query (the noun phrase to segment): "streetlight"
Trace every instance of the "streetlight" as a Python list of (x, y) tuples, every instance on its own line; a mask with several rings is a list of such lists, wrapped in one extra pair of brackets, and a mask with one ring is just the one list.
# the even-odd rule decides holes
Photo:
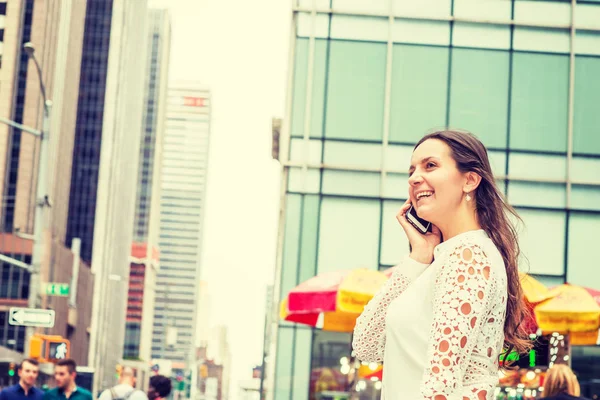
[[(0, 122), (34, 135), (40, 138), (40, 151), (38, 163), (35, 208), (32, 260), (30, 265), (4, 255), (0, 255), (0, 260), (30, 271), (28, 307), (36, 309), (40, 290), (40, 273), (43, 251), (43, 234), (49, 225), (46, 210), (51, 205), (47, 191), (47, 172), (50, 117), (52, 101), (47, 99), (41, 67), (35, 55), (35, 47), (30, 41), (22, 47), (30, 59), (34, 61), (38, 73), (40, 88), (44, 103), (42, 127), (41, 131), (28, 127), (11, 120), (0, 117)], [(27, 326), (25, 338), (25, 355), (29, 353), (29, 340), (34, 332), (34, 328)]]

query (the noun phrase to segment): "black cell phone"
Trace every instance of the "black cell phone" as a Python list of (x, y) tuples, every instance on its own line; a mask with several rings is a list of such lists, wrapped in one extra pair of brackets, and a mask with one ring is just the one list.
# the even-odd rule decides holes
[(417, 215), (416, 211), (412, 205), (411, 206), (405, 215), (408, 222), (416, 228), (420, 233), (425, 234), (428, 232), (431, 232), (431, 223), (421, 218)]

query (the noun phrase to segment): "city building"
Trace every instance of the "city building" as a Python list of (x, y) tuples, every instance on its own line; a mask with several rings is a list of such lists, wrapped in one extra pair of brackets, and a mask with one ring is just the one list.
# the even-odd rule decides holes
[(159, 251), (158, 247), (160, 214), (160, 183), (162, 160), (162, 151), (165, 122), (171, 34), (170, 18), (167, 9), (149, 9), (148, 14), (148, 46), (145, 79), (144, 111), (142, 117), (142, 132), (140, 146), (135, 213), (133, 229), (133, 241), (131, 259), (126, 329), (123, 356), (128, 359), (137, 359), (147, 361), (151, 360), (151, 342), (152, 338), (156, 277), (159, 266)]
[[(43, 96), (40, 86), (40, 78), (45, 86), (45, 96), (53, 102), (49, 131), (49, 156), (46, 168), (48, 195), (52, 206), (47, 230), (44, 234), (45, 257), (42, 257), (38, 282), (45, 288), (45, 283), (54, 282), (69, 285), (69, 296), (47, 296), (43, 290), (36, 300), (36, 307), (55, 309), (56, 314), (54, 328), (38, 329), (39, 333), (60, 335), (70, 340), (73, 357), (81, 365), (87, 365), (92, 301), (90, 295), (93, 285), (93, 278), (88, 264), (80, 261), (76, 242), (66, 241), (67, 218), (71, 181), (71, 167), (79, 91), (79, 79), (82, 55), (86, 1), (62, 1), (60, 5), (39, 0), (0, 2), (0, 116), (39, 130), (42, 126)], [(0, 227), (0, 254), (31, 263), (33, 247), (32, 237), (34, 222), (39, 140), (30, 134), (0, 123)], [(10, 307), (28, 307), (30, 294), (30, 273), (7, 263), (0, 263), (0, 345), (21, 352), (25, 351), (25, 327), (8, 325), (8, 311)], [(31, 42), (42, 73), (40, 77), (35, 65), (23, 50), (23, 44)]]
[(164, 140), (161, 188), (161, 200), (160, 239), (161, 267), (157, 278), (162, 284), (156, 288), (152, 357), (190, 364), (195, 363), (195, 350), (200, 278), (200, 262), (202, 254), (203, 224), (205, 208), (206, 184), (210, 130), (210, 111), (211, 103), (209, 91), (201, 85), (191, 82), (183, 82), (170, 85), (167, 106), (167, 120)]
[(133, 2), (121, 0), (88, 0), (86, 10), (76, 127), (68, 216), (67, 243), (76, 238), (81, 238), (81, 258), (90, 264), (95, 276), (92, 319), (90, 327), (89, 366), (95, 369), (94, 391), (115, 384), (115, 367), (121, 360), (123, 352), (134, 211), (143, 108), (144, 72), (147, 37), (147, 2), (143, 0)]
[[(280, 158), (284, 170), (281, 236), (275, 295), (278, 303), (293, 287), (321, 272), (364, 267), (380, 271), (396, 264), (408, 251), (408, 244), (394, 217), (407, 197), (407, 171), (414, 144), (432, 128), (450, 126), (473, 131), (487, 146), (499, 185), (525, 222), (519, 240), (527, 259), (522, 268), (550, 286), (565, 282), (600, 289), (600, 274), (594, 272), (586, 254), (596, 246), (595, 234), (600, 228), (600, 83), (600, 4), (595, 2), (436, 0), (423, 2), (395, 1), (302, 1), (294, 5), (294, 39), (291, 51), (287, 111), (281, 133)], [(276, 365), (269, 378), (274, 387), (269, 399), (313, 399), (315, 389), (310, 373), (340, 372), (340, 360), (350, 355), (350, 334), (334, 333), (281, 322), (277, 323)], [(573, 348), (572, 365), (584, 382), (598, 376), (598, 367), (580, 368), (579, 357), (599, 356), (598, 347)]]

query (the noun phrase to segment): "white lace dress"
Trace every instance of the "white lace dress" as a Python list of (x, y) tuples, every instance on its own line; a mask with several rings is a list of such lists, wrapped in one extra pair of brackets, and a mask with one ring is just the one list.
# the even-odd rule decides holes
[(384, 362), (382, 399), (389, 400), (492, 400), (498, 380), (498, 357), (503, 348), (507, 290), (507, 280), (503, 259), (494, 244), (483, 230), (465, 232), (435, 247), (432, 265), (421, 264), (407, 257), (396, 269), (386, 284), (369, 303), (358, 320), (354, 331), (353, 348), (359, 361)]

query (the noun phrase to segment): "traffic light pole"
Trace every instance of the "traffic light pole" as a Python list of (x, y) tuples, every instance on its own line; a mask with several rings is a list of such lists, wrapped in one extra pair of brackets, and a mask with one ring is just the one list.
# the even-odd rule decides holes
[[(48, 228), (48, 216), (47, 210), (50, 206), (47, 185), (49, 134), (50, 121), (52, 102), (45, 99), (42, 127), (40, 139), (40, 152), (37, 169), (37, 182), (34, 224), (34, 237), (32, 253), (32, 267), (33, 271), (30, 275), (30, 282), (28, 304), (28, 308), (36, 308), (40, 305), (38, 299), (41, 294), (41, 289), (40, 274), (44, 253), (44, 235)], [(25, 355), (29, 354), (29, 343), (35, 331), (34, 327), (27, 327), (25, 338)]]

